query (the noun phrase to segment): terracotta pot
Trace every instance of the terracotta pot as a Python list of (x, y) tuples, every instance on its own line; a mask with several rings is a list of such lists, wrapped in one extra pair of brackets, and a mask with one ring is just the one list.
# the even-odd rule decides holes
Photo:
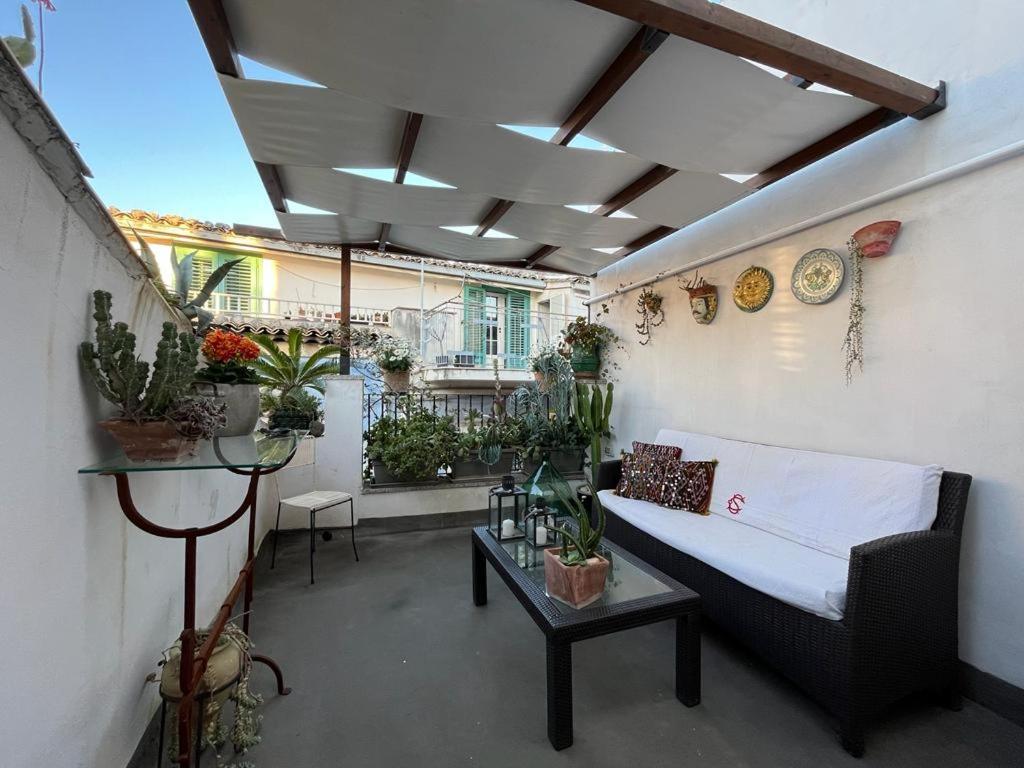
[(896, 220), (887, 220), (873, 223), (858, 230), (853, 234), (853, 238), (857, 243), (863, 255), (870, 258), (883, 256), (888, 252), (901, 227), (901, 222)]
[(598, 555), (587, 560), (587, 565), (568, 566), (562, 563), (559, 557), (559, 548), (544, 549), (545, 582), (547, 594), (575, 608), (585, 607), (600, 598), (604, 592), (609, 566), (609, 561)]
[(383, 371), (382, 377), (385, 384), (390, 390), (397, 393), (408, 391), (410, 383), (410, 371)]
[(179, 434), (173, 424), (166, 421), (147, 421), (139, 423), (130, 420), (118, 419), (108, 419), (98, 424), (112, 434), (124, 452), (127, 458), (133, 461), (170, 461), (179, 459), (193, 452), (197, 441), (187, 439)]
[(259, 386), (255, 384), (232, 384), (205, 382), (196, 382), (193, 387), (201, 395), (218, 399), (226, 405), (225, 413), (226, 421), (224, 426), (217, 430), (217, 436), (224, 437), (248, 435), (254, 430), (260, 415), (260, 399)]

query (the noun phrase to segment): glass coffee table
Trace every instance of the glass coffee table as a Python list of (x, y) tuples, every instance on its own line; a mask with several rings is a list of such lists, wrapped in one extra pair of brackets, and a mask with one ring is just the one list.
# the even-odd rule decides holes
[(490, 563), (545, 635), (547, 650), (547, 711), (549, 740), (557, 751), (571, 746), (573, 739), (572, 674), (571, 646), (574, 642), (671, 619), (676, 620), (675, 686), (677, 699), (689, 708), (700, 703), (700, 596), (605, 539), (600, 552), (611, 562), (605, 593), (597, 601), (581, 609), (576, 609), (546, 595), (543, 550), (533, 548), (522, 539), (498, 542), (485, 526), (472, 530), (473, 600), (478, 607), (487, 603), (486, 563)]

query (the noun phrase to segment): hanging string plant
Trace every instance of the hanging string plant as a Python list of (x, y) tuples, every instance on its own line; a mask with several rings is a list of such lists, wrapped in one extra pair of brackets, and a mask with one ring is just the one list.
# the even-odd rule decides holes
[(857, 230), (847, 242), (851, 265), (851, 283), (849, 318), (847, 332), (842, 346), (846, 355), (845, 374), (847, 386), (851, 383), (856, 369), (863, 373), (864, 360), (863, 341), (863, 318), (865, 309), (863, 302), (863, 263), (865, 258), (874, 258), (885, 256), (890, 250), (893, 242), (901, 228), (901, 222), (897, 220), (885, 220), (872, 223)]
[(641, 293), (637, 301), (637, 311), (640, 316), (640, 320), (635, 326), (641, 339), (640, 344), (647, 345), (651, 338), (651, 329), (660, 325), (664, 322), (663, 297), (649, 288), (645, 288)]
[(863, 316), (864, 312), (863, 297), (863, 252), (855, 239), (851, 237), (847, 243), (850, 256), (851, 276), (850, 300), (848, 326), (842, 347), (845, 353), (845, 376), (847, 385), (851, 384), (855, 369), (863, 371)]

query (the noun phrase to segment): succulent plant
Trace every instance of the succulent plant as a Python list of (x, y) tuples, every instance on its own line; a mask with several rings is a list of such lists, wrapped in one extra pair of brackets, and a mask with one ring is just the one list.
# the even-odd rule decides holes
[(173, 422), (178, 432), (184, 437), (191, 440), (206, 439), (213, 439), (218, 429), (226, 424), (226, 404), (211, 398), (200, 396), (187, 396), (176, 401), (166, 414), (166, 418)]
[(559, 557), (564, 564), (570, 566), (586, 566), (588, 560), (596, 554), (604, 533), (606, 522), (606, 517), (599, 498), (592, 485), (588, 483), (586, 487), (589, 493), (593, 513), (596, 519), (596, 524), (592, 524), (590, 514), (579, 498), (559, 485), (554, 486), (561, 503), (576, 523), (576, 529), (573, 530), (566, 526), (553, 526), (553, 530), (562, 535), (562, 545)]
[(580, 430), (585, 434), (589, 435), (591, 443), (590, 455), (592, 478), (592, 482), (596, 486), (603, 448), (602, 438), (610, 436), (611, 430), (609, 419), (613, 401), (613, 384), (608, 382), (604, 395), (598, 383), (588, 385), (579, 381), (576, 386), (576, 402), (575, 413)]
[(96, 344), (87, 341), (80, 344), (80, 360), (102, 396), (119, 407), (121, 417), (139, 422), (164, 418), (173, 404), (189, 391), (198, 363), (199, 344), (193, 334), (187, 332), (177, 333), (174, 323), (164, 322), (151, 374), (149, 364), (136, 356), (136, 337), (123, 322), (112, 323), (112, 298), (109, 292), (98, 290), (93, 293)]

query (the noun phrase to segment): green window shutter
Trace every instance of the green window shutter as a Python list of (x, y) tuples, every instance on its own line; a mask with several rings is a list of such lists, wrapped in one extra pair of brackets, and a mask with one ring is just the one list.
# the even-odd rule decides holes
[[(222, 308), (229, 311), (251, 311), (253, 303), (252, 298), (257, 295), (256, 266), (253, 259), (246, 259), (234, 267), (226, 276), (219, 287), (218, 291), (228, 295), (221, 301), (227, 305)], [(232, 259), (232, 255), (222, 255), (219, 263), (226, 263)]]
[[(206, 308), (211, 310), (250, 311), (255, 305), (253, 299), (259, 295), (260, 277), (260, 257), (245, 257), (244, 261), (236, 265), (213, 291), (214, 294), (227, 294), (212, 297)], [(188, 300), (194, 299), (214, 270), (227, 262), (238, 259), (241, 254), (205, 249), (198, 249), (185, 245), (174, 245), (174, 254), (180, 260), (193, 252), (191, 281), (189, 281)]]
[(484, 328), (485, 312), (485, 290), (482, 286), (472, 285), (465, 285), (463, 289), (463, 351), (473, 353), (476, 365), (483, 365), (485, 354), (485, 332)]
[(530, 349), (530, 294), (509, 290), (506, 296), (505, 361), (505, 367), (512, 369), (525, 369)]

